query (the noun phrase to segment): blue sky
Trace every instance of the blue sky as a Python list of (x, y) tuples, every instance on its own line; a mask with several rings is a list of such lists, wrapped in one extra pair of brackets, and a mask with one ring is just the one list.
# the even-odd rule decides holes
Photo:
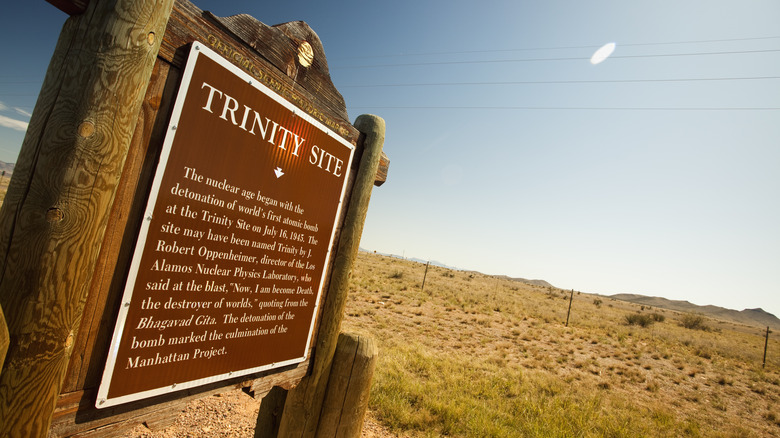
[[(351, 119), (362, 113), (380, 114), (387, 122), (386, 152), (392, 159), (388, 183), (374, 191), (361, 246), (368, 249), (431, 260), (481, 272), (547, 280), (558, 287), (602, 294), (637, 293), (740, 309), (760, 307), (780, 316), (780, 140), (780, 30), (777, 25), (780, 3), (773, 1), (578, 1), (486, 1), (479, 3), (461, 1), (331, 2), (195, 2), (219, 16), (247, 13), (268, 24), (299, 20), (307, 21), (324, 42), (333, 81), (345, 97)], [(0, 18), (5, 61), (0, 64), (0, 160), (13, 162), (65, 15), (44, 1), (14, 3)], [(591, 65), (588, 58), (608, 41), (617, 43), (615, 54), (600, 65)]]

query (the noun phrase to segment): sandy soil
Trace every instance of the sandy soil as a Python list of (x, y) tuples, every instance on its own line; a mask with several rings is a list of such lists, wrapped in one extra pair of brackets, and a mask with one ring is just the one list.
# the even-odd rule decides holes
[[(256, 400), (242, 391), (233, 391), (227, 393), (203, 398), (190, 403), (181, 413), (175, 423), (171, 426), (161, 430), (151, 430), (144, 425), (138, 425), (123, 435), (124, 438), (142, 438), (217, 437), (253, 437), (259, 408), (260, 400)], [(379, 424), (369, 412), (365, 421), (362, 436), (366, 438), (377, 438), (398, 437)]]

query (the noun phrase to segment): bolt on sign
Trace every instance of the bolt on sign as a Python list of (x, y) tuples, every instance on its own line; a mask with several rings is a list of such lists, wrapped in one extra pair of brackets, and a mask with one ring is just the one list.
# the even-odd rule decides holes
[(300, 363), (306, 360), (347, 180), (354, 146), (200, 43), (193, 42), (164, 143), (123, 294), (122, 303), (95, 406), (102, 408), (244, 375)]

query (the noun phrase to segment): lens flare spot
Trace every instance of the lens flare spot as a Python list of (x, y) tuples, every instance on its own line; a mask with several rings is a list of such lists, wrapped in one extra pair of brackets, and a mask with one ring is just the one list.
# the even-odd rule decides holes
[(606, 44), (598, 49), (592, 56), (590, 60), (591, 64), (595, 65), (599, 64), (608, 58), (614, 51), (616, 47), (616, 43), (612, 42)]

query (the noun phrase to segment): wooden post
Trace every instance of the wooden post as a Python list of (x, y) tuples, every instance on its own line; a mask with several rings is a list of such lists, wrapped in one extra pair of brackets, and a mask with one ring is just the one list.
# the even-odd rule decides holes
[(573, 288), (571, 291), (570, 300), (568, 308), (566, 321), (565, 326), (568, 327), (571, 309), (572, 305), (573, 297)]
[(765, 368), (768, 347), (768, 343), (770, 331), (770, 328), (767, 326), (765, 342), (765, 345), (763, 359), (762, 368)]
[(428, 261), (426, 264), (425, 270), (424, 277), (422, 282), (421, 291), (424, 291), (424, 287), (427, 276), (427, 274), (430, 262)]
[(7, 327), (5, 318), (1, 306), (0, 309), (0, 370), (2, 370), (5, 358), (9, 344), (9, 335)]
[(341, 333), (339, 337), (328, 382), (327, 392), (323, 405), (318, 429), (316, 434), (317, 438), (360, 438), (364, 419), (368, 405), (370, 389), (378, 353), (375, 343), (370, 337)]
[(0, 215), (0, 303), (6, 314), (10, 340), (5, 366), (0, 377), (0, 436), (47, 437), (53, 411), (62, 386), (114, 197), (143, 98), (174, 1), (92, 0), (83, 15), (72, 17), (65, 23), (44, 81)]
[(322, 322), (317, 334), (311, 374), (305, 377), (298, 386), (291, 390), (288, 394), (279, 431), (279, 437), (314, 437), (316, 432), (331, 366), (346, 302), (350, 275), (357, 253), (370, 197), (382, 151), (385, 133), (385, 121), (379, 117), (372, 115), (361, 115), (356, 120), (354, 125), (361, 134), (363, 141), (363, 152), (338, 245), (329, 288), (324, 303)]
[(278, 386), (274, 386), (263, 398), (260, 405), (255, 431), (254, 438), (277, 438), (282, 414), (287, 396), (287, 391)]

